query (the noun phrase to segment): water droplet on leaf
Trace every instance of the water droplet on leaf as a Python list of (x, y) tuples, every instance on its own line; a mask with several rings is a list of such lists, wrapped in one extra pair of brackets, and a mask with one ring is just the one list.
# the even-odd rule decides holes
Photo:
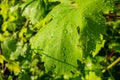
[(57, 67), (53, 64), (51, 67), (51, 69), (55, 69)]
[(51, 38), (53, 38), (53, 34), (51, 34)]
[(67, 48), (63, 48), (63, 51), (67, 50), (65, 49)]
[(67, 29), (64, 29), (63, 31), (66, 35), (68, 33)]

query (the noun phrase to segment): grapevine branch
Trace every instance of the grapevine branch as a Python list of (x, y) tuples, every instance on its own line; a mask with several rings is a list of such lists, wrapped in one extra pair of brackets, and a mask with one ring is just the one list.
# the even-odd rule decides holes
[[(5, 64), (0, 65), (2, 66), (2, 71), (0, 71), (4, 74), (6, 70), (6, 68)], [(1, 44), (0, 45), (0, 55), (2, 55), (2, 51)]]
[(115, 21), (116, 19), (120, 20), (120, 15), (116, 15), (116, 13), (111, 13), (107, 14), (103, 14), (103, 15), (106, 19), (107, 22), (111, 21)]
[(0, 56), (2, 53), (1, 42), (0, 45)]
[(119, 61), (120, 63), (120, 57), (118, 57), (114, 62), (109, 65), (106, 69), (102, 70), (102, 74), (103, 73), (107, 70), (111, 68), (117, 64)]

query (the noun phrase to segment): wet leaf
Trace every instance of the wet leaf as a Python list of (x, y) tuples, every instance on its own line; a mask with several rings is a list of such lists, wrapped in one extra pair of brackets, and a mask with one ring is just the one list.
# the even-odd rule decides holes
[[(105, 3), (104, 0), (94, 0), (92, 1), (88, 0), (83, 1), (80, 6), (78, 2), (78, 8), (77, 8), (72, 4), (70, 4), (62, 3), (54, 8), (49, 14), (46, 18), (51, 18), (52, 20), (39, 31), (31, 40), (31, 45), (32, 49), (37, 49), (40, 54), (42, 54), (42, 60), (46, 63), (44, 63), (46, 71), (51, 71), (57, 74), (66, 74), (71, 71), (76, 72), (77, 68), (77, 60), (82, 60), (82, 58), (86, 58), (88, 55), (92, 55), (94, 57), (104, 45), (104, 41), (101, 35), (105, 33), (105, 20), (103, 16), (102, 17), (102, 12), (105, 10), (103, 6), (105, 5), (105, 6), (109, 3)], [(99, 5), (98, 3), (99, 1)]]

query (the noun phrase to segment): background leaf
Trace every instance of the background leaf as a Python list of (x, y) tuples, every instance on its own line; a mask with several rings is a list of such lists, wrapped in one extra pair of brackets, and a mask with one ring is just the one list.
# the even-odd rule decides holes
[(46, 10), (46, 6), (44, 0), (34, 0), (36, 1), (32, 0), (34, 1), (30, 0), (32, 1), (27, 1), (26, 3), (22, 4), (22, 7), (21, 5), (23, 13), (21, 14), (24, 16), (28, 19), (30, 19), (33, 24), (37, 23), (39, 20), (43, 19), (46, 13), (45, 14)]

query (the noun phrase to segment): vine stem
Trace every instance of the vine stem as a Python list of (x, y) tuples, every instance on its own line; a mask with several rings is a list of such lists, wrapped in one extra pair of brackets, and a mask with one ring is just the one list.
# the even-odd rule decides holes
[(0, 45), (0, 56), (2, 53), (1, 42)]
[(106, 69), (102, 70), (102, 74), (103, 73), (107, 70), (111, 68), (117, 64), (119, 61), (120, 63), (120, 57), (118, 57), (114, 62), (109, 65)]

